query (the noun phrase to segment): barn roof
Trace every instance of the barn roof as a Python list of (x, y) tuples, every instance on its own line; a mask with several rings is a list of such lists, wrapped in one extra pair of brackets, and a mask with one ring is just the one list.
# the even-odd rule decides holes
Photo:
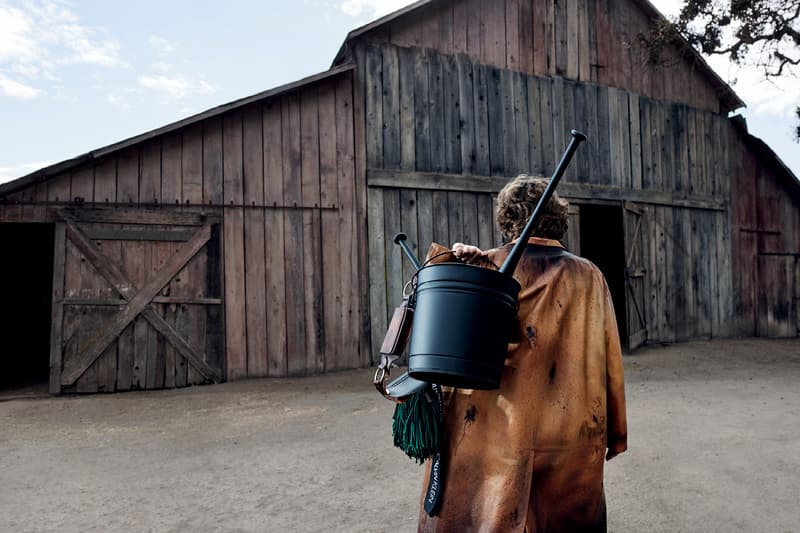
[(141, 142), (179, 129), (206, 119), (218, 116), (235, 109), (298, 89), (321, 80), (335, 76), (354, 69), (354, 64), (345, 64), (311, 76), (212, 108), (208, 110), (144, 133), (88, 152), (73, 158), (42, 168), (24, 176), (0, 185), (0, 195), (9, 194), (46, 180), (50, 177), (64, 172), (98, 159), (111, 153)]
[[(725, 110), (729, 111), (747, 106), (729, 85), (711, 68), (702, 56), (685, 39), (681, 38), (681, 43), (686, 53), (698, 68), (700, 72), (715, 90)], [(334, 66), (345, 59), (348, 45), (358, 37), (379, 29), (394, 21), (410, 14), (425, 6), (432, 5), (437, 0), (420, 0), (414, 3), (358, 28), (351, 30), (340, 48), (333, 62)], [(666, 21), (665, 16), (648, 0), (630, 0), (636, 5), (652, 20)]]

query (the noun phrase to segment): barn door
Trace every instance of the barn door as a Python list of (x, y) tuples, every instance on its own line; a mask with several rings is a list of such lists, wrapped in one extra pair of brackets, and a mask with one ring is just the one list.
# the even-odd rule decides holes
[(645, 282), (646, 271), (644, 267), (646, 263), (644, 239), (646, 218), (644, 207), (628, 202), (623, 202), (623, 215), (625, 250), (625, 281), (627, 330), (628, 336), (627, 343), (628, 351), (632, 351), (643, 344), (647, 339), (647, 322), (645, 309)]
[(222, 380), (223, 345), (222, 295), (219, 266), (218, 224), (199, 215), (161, 212), (93, 210), (61, 210), (64, 221), (58, 224), (54, 281), (54, 322), (51, 338), (51, 392), (108, 392), (119, 390), (168, 388)]

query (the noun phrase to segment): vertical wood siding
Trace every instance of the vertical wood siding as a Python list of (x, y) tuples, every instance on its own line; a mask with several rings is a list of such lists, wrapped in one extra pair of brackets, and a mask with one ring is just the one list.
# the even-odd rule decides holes
[[(415, 50), (414, 54), (387, 44), (363, 47), (368, 168), (397, 176), (397, 186), (384, 182), (369, 189), (371, 312), (374, 319), (373, 344), (380, 341), (389, 311), (399, 303), (411, 270), (391, 238), (398, 231), (407, 233), (414, 252), (423, 256), (429, 243), (476, 242), (485, 248), (500, 244), (495, 226), (491, 191), (471, 191), (473, 176), (499, 177), (498, 183), (521, 172), (550, 175), (567, 143), (570, 127), (588, 132), (591, 140), (580, 150), (564, 178), (565, 184), (600, 187), (601, 191), (630, 191), (645, 202), (641, 262), (646, 271), (641, 312), (646, 316), (650, 342), (670, 342), (729, 335), (734, 314), (730, 227), (727, 209), (729, 172), (724, 162), (729, 152), (728, 120), (709, 111), (643, 97), (624, 90), (556, 78), (544, 78), (476, 63), (464, 54), (446, 58), (433, 50)], [(445, 175), (447, 190), (414, 186), (414, 175)], [(399, 138), (413, 143), (414, 161), (393, 156), (399, 149)], [(412, 102), (418, 115), (415, 120), (403, 119), (404, 105), (394, 105), (397, 97)], [(691, 198), (705, 201), (713, 209), (680, 202)], [(650, 192), (660, 199), (648, 205)], [(592, 200), (585, 196), (573, 199), (579, 203)]]
[(727, 160), (733, 170), (731, 217), (732, 223), (732, 254), (734, 281), (736, 332), (742, 334), (775, 337), (790, 337), (800, 334), (800, 233), (800, 198), (772, 177), (770, 171), (730, 128), (728, 138), (733, 139)]
[[(378, 31), (367, 35), (368, 39), (406, 47), (431, 48), (448, 55), (465, 53), (477, 62), (501, 68), (541, 75), (557, 75), (573, 80), (603, 84), (653, 98), (684, 103), (699, 108), (717, 112), (720, 108), (719, 99), (710, 83), (704, 80), (693, 58), (683, 57), (677, 49), (662, 50), (663, 67), (648, 63), (646, 51), (638, 40), (638, 36), (649, 28), (652, 20), (631, 1), (595, 0), (452, 0), (433, 3), (388, 23)], [(692, 91), (685, 90), (688, 85), (692, 85)]]
[[(356, 182), (356, 155), (352, 75), (348, 73), (208, 119), (109, 155), (93, 165), (71, 171), (6, 198), (0, 204), (0, 221), (48, 221), (47, 204), (57, 205), (118, 206), (221, 213), (222, 270), (220, 276), (224, 290), (225, 366), (227, 378), (302, 375), (362, 366), (369, 362), (365, 340), (361, 263), (364, 258), (359, 196), (364, 188)], [(199, 381), (157, 334), (139, 318), (123, 332), (113, 350), (121, 365), (107, 366), (104, 354), (77, 383), (80, 391), (101, 390), (113, 372), (119, 389), (172, 387)], [(171, 253), (168, 245), (137, 250), (134, 242), (118, 252), (130, 278), (137, 279), (156, 269)], [(193, 316), (193, 309), (166, 309), (164, 319), (203, 340), (206, 316)], [(408, 139), (389, 139), (396, 148), (396, 162), (412, 160)], [(67, 271), (80, 277), (74, 283), (93, 293), (105, 290), (93, 285), (93, 276), (81, 278), (67, 256)], [(196, 289), (185, 275), (169, 288), (174, 294)], [(402, 101), (406, 121), (413, 120), (414, 101)], [(65, 319), (67, 333), (75, 311), (68, 307)], [(402, 109), (399, 93), (395, 110)], [(20, 209), (4, 206), (10, 201)], [(401, 142), (407, 151), (401, 156)]]

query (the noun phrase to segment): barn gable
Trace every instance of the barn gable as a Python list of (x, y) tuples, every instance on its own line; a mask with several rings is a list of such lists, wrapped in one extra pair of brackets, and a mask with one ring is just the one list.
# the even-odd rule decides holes
[(646, 31), (653, 21), (664, 18), (648, 0), (457, 0), (423, 0), (350, 33), (334, 64), (344, 62), (357, 41), (383, 42), (403, 47), (430, 48), (447, 55), (466, 54), (475, 62), (500, 68), (545, 76), (555, 76), (625, 89), (638, 95), (682, 103), (716, 112), (726, 112), (745, 105), (733, 91), (688, 44), (663, 51), (663, 66), (650, 64), (644, 47), (638, 43), (638, 36)]

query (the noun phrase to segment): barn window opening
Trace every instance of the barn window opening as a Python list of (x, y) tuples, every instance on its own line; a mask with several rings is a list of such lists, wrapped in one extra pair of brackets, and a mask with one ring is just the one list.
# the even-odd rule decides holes
[(593, 205), (580, 205), (580, 255), (590, 260), (599, 268), (606, 278), (611, 294), (620, 336), (623, 345), (627, 344), (627, 335), (625, 287), (625, 264), (623, 214), (621, 206)]
[(0, 394), (39, 392), (46, 392), (49, 374), (54, 238), (54, 224), (16, 223), (2, 223), (0, 227), (0, 246), (3, 251), (0, 263), (0, 283), (2, 298), (0, 305), (0, 360), (2, 367), (0, 374)]

